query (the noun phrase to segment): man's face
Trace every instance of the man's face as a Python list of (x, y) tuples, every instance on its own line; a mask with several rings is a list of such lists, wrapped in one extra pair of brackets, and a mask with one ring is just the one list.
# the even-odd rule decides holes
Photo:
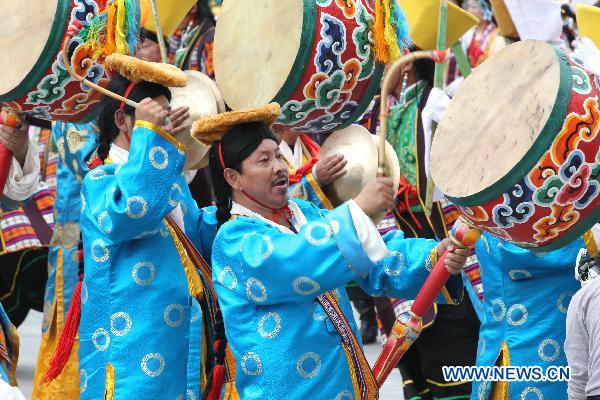
[[(130, 138), (133, 131), (135, 124), (135, 117), (130, 116), (125, 114), (119, 110), (116, 115), (116, 120), (117, 126), (122, 133), (126, 133)], [(161, 105), (164, 109), (170, 112), (171, 109), (170, 104), (166, 96), (162, 95), (152, 99)], [(166, 118), (164, 122), (161, 127), (164, 130), (169, 133), (172, 131), (173, 127), (169, 118)]]
[(472, 14), (480, 20), (478, 21), (482, 21), (484, 17), (483, 11), (480, 4), (478, 0), (467, 0), (463, 5), (464, 9)]
[(140, 43), (136, 47), (136, 57), (137, 57), (144, 61), (151, 62), (162, 62), (160, 48), (159, 44), (151, 40), (146, 38)]
[(238, 175), (239, 182), (238, 189), (243, 190), (261, 203), (272, 208), (279, 208), (285, 206), (288, 200), (288, 194), (289, 176), (287, 166), (276, 142), (269, 139), (264, 139), (261, 144), (242, 164), (242, 173)]

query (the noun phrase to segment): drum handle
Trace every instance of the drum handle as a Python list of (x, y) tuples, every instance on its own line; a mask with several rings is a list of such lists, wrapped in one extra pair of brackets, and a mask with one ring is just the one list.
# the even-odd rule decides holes
[[(392, 370), (411, 345), (418, 337), (422, 328), (422, 318), (433, 303), (436, 297), (444, 287), (450, 275), (445, 265), (445, 260), (449, 251), (446, 250), (437, 261), (432, 259), (436, 264), (417, 295), (406, 320), (402, 314), (396, 319), (388, 340), (384, 345), (383, 349), (373, 369), (373, 373), (377, 380), (379, 388), (381, 387)], [(469, 222), (465, 217), (461, 216), (455, 222), (449, 234), (449, 238), (457, 248), (473, 248), (481, 234), (480, 230)]]
[(379, 134), (380, 139), (378, 149), (378, 168), (377, 172), (378, 176), (385, 176), (385, 154), (387, 135), (387, 120), (388, 116), (387, 103), (387, 99), (393, 88), (391, 87), (392, 77), (397, 73), (408, 63), (420, 59), (432, 59), (435, 63), (440, 63), (444, 61), (446, 55), (445, 51), (418, 51), (407, 54), (401, 57), (392, 64), (386, 74), (382, 82), (380, 102), (380, 113), (379, 118), (381, 128)]
[(76, 73), (72, 67), (71, 61), (68, 56), (68, 45), (74, 34), (75, 33), (69, 32), (65, 38), (63, 43), (62, 50), (62, 55), (63, 63), (68, 73), (75, 79), (85, 84), (91, 88), (107, 96), (115, 99), (119, 101), (124, 103), (133, 108), (138, 108), (138, 103), (128, 99), (113, 92), (90, 81)]

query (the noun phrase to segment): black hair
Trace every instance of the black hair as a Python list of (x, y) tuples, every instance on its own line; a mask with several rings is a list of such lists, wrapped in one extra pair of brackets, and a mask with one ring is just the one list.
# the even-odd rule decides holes
[(413, 63), (416, 73), (418, 80), (425, 80), (432, 87), (434, 83), (435, 69), (435, 62), (430, 59), (416, 59)]
[(214, 15), (211, 9), (209, 4), (209, 0), (197, 0), (197, 21), (200, 23), (205, 20), (208, 20), (212, 25), (212, 26), (216, 25), (216, 20)]
[(156, 43), (158, 43), (158, 38), (157, 33), (154, 32), (144, 28), (140, 28), (140, 43), (142, 43), (146, 40), (150, 40)]
[(226, 181), (224, 177), (224, 169), (221, 162), (219, 151), (220, 148), (223, 159), (226, 168), (231, 168), (241, 173), (243, 172), (241, 166), (242, 162), (250, 156), (260, 145), (264, 139), (271, 139), (277, 143), (278, 141), (275, 135), (264, 123), (258, 122), (250, 122), (235, 126), (232, 130), (225, 135), (220, 142), (217, 142), (212, 146), (209, 157), (209, 163), (216, 199), (218, 228), (230, 219), (232, 189)]
[[(119, 101), (105, 95), (101, 103), (101, 110), (98, 118), (99, 136), (98, 157), (104, 161), (108, 155), (112, 142), (119, 135), (119, 130), (114, 121), (115, 114), (122, 104)], [(142, 81), (134, 86), (127, 98), (133, 101), (138, 102), (146, 98), (156, 98), (162, 95), (166, 96), (169, 101), (171, 100), (171, 94), (168, 88), (158, 84), (149, 82)], [(122, 96), (124, 96), (131, 82), (121, 75), (117, 75), (108, 83), (107, 89)], [(132, 106), (125, 105), (124, 110), (125, 114), (134, 117), (135, 115), (135, 110)]]
[[(430, 86), (434, 86), (435, 67), (435, 63), (433, 60), (425, 58), (427, 59), (418, 59), (413, 62), (413, 68), (416, 74), (417, 80), (425, 80)], [(414, 45), (409, 48), (409, 52), (414, 52), (420, 50)]]

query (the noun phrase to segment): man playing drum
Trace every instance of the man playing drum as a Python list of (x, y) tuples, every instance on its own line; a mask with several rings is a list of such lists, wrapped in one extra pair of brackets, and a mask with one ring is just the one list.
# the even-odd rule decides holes
[[(412, 295), (427, 275), (427, 260), (449, 244), (448, 240), (436, 245), (434, 240), (404, 239), (400, 233), (392, 233), (382, 238), (369, 218), (390, 207), (393, 200), (393, 182), (388, 178), (380, 178), (369, 183), (356, 198), (329, 212), (306, 202), (288, 198), (289, 171), (269, 126), (279, 114), (278, 106), (271, 106), (232, 114), (224, 114), (198, 121), (192, 132), (196, 139), (223, 137), (212, 146), (210, 162), (217, 199), (217, 215), (219, 230), (213, 249), (213, 277), (223, 315), (227, 338), (236, 360), (236, 388), (242, 399), (310, 398), (316, 396), (320, 398), (374, 398), (378, 389), (362, 352), (348, 299), (340, 288), (353, 280), (370, 293), (397, 292)], [(466, 258), (466, 251), (456, 249), (446, 267), (453, 273), (460, 272)]]

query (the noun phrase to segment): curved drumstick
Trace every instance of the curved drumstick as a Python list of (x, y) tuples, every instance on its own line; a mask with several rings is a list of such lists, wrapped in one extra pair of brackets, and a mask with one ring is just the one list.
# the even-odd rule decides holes
[(384, 78), (381, 85), (380, 112), (379, 119), (381, 129), (379, 133), (380, 140), (378, 148), (378, 165), (377, 176), (384, 176), (385, 164), (385, 143), (387, 139), (387, 120), (388, 116), (387, 105), (387, 98), (393, 89), (391, 86), (393, 76), (403, 67), (408, 63), (420, 59), (431, 59), (438, 63), (444, 62), (446, 52), (436, 50), (434, 51), (415, 51), (400, 57), (391, 65)]
[[(422, 329), (422, 317), (432, 305), (436, 297), (442, 290), (450, 275), (445, 266), (445, 260), (448, 253), (446, 250), (438, 261), (417, 295), (409, 313), (398, 317), (382, 352), (373, 369), (373, 374), (380, 388), (398, 362), (418, 337)], [(455, 223), (450, 233), (450, 238), (457, 247), (473, 247), (482, 233), (476, 228), (472, 226), (461, 216)]]
[(105, 95), (113, 98), (134, 108), (138, 108), (138, 103), (135, 102), (117, 94), (88, 80), (84, 77), (80, 76), (72, 67), (71, 61), (68, 55), (68, 45), (73, 36), (81, 29), (80, 25), (72, 23), (69, 27), (67, 34), (63, 42), (62, 51), (61, 53), (64, 66), (68, 73), (75, 79), (83, 83), (93, 89)]
[[(12, 161), (13, 154), (4, 144), (0, 143), (0, 197), (1, 197), (9, 174)], [(3, 125), (15, 128), (18, 128), (20, 124), (19, 119), (17, 114), (13, 112), (5, 110), (2, 110), (2, 112), (0, 115), (0, 124)]]

